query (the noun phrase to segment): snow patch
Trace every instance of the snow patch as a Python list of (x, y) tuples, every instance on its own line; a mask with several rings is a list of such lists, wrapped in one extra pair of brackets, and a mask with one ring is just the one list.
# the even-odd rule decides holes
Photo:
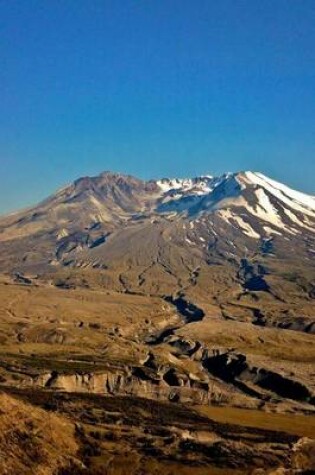
[(291, 208), (309, 215), (315, 217), (315, 198), (311, 196), (305, 194), (291, 189), (289, 187), (267, 177), (260, 173), (254, 173), (249, 171), (245, 173), (246, 178), (252, 183), (256, 184), (266, 189), (270, 193)]
[(285, 214), (289, 217), (291, 221), (292, 221), (296, 224), (297, 224), (301, 227), (303, 227), (311, 231), (313, 231), (313, 229), (305, 224), (305, 223), (298, 219), (298, 217), (292, 212), (288, 209), (284, 209)]
[(275, 230), (267, 226), (263, 226), (263, 228), (268, 235), (271, 234), (276, 234), (281, 236), (282, 234), (282, 233)]
[(242, 217), (234, 214), (229, 210), (220, 210), (219, 213), (220, 215), (228, 224), (233, 225), (233, 222), (231, 224), (231, 220), (235, 222), (236, 222), (241, 231), (249, 237), (256, 239), (260, 239), (260, 235), (245, 221), (244, 221)]
[(60, 230), (57, 236), (57, 240), (59, 240), (63, 238), (68, 236), (69, 234), (69, 232), (64, 228), (61, 230)]

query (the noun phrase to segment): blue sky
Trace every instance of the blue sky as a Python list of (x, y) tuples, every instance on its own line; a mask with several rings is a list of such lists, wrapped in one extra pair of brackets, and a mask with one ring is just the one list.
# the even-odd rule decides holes
[(31, 0), (1, 0), (0, 5), (0, 99), (0, 213), (34, 203), (79, 176), (96, 174), (104, 170), (126, 172), (143, 178), (211, 174), (248, 169), (257, 170), (303, 191), (315, 194), (315, 1), (311, 0), (59, 0), (50, 1)]

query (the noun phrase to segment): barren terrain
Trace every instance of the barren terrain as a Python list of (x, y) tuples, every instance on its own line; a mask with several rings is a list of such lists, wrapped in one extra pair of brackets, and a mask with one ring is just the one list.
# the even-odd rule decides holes
[(298, 193), (257, 174), (247, 172), (214, 179), (204, 177), (185, 182), (143, 182), (134, 178), (106, 173), (97, 177), (80, 179), (36, 207), (0, 220), (0, 386), (3, 410), (0, 414), (0, 473), (57, 475), (86, 474), (257, 474), (308, 474), (315, 470), (315, 326), (314, 221), (313, 198)]

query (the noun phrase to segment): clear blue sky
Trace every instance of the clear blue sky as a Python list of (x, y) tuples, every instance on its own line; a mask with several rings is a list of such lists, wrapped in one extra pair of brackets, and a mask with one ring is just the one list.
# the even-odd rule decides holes
[(34, 203), (75, 178), (108, 170), (124, 172), (147, 178), (162, 176), (210, 174), (248, 169), (261, 171), (300, 190), (315, 194), (315, 0), (21, 0), (0, 0), (0, 95), (0, 213)]

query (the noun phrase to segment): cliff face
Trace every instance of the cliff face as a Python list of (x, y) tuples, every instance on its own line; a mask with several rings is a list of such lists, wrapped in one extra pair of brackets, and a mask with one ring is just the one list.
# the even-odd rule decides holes
[[(272, 398), (278, 397), (278, 406), (306, 409), (312, 411), (315, 405), (315, 398), (311, 382), (306, 379), (296, 379), (286, 371), (261, 365), (261, 361), (253, 356), (249, 357), (234, 350), (221, 348), (213, 349), (204, 348), (200, 343), (189, 341), (171, 336), (166, 336), (164, 341), (168, 341), (177, 351), (172, 365), (156, 365), (154, 353), (150, 352), (139, 366), (124, 366), (120, 368), (110, 368), (106, 371), (84, 372), (70, 374), (54, 371), (25, 377), (20, 380), (20, 387), (31, 387), (66, 393), (89, 393), (103, 395), (118, 396), (130, 395), (154, 400), (178, 402), (191, 405), (196, 404), (202, 405), (217, 404), (236, 404), (245, 407), (273, 406)], [(195, 372), (188, 372), (175, 363), (179, 356), (186, 359), (191, 368), (195, 367)]]
[(151, 375), (151, 377), (140, 368), (135, 368), (120, 372), (92, 373), (67, 375), (61, 374), (48, 374), (42, 375), (34, 380), (23, 382), (26, 386), (50, 389), (56, 391), (80, 393), (80, 392), (114, 396), (117, 395), (131, 395), (149, 399), (168, 401), (173, 401), (192, 404), (206, 404), (212, 400), (220, 400), (222, 393), (218, 390), (215, 395), (213, 389), (209, 391), (208, 384), (204, 382), (198, 385), (198, 380), (190, 379), (184, 375), (182, 379), (174, 373), (174, 382), (169, 384), (166, 381), (168, 375)]

